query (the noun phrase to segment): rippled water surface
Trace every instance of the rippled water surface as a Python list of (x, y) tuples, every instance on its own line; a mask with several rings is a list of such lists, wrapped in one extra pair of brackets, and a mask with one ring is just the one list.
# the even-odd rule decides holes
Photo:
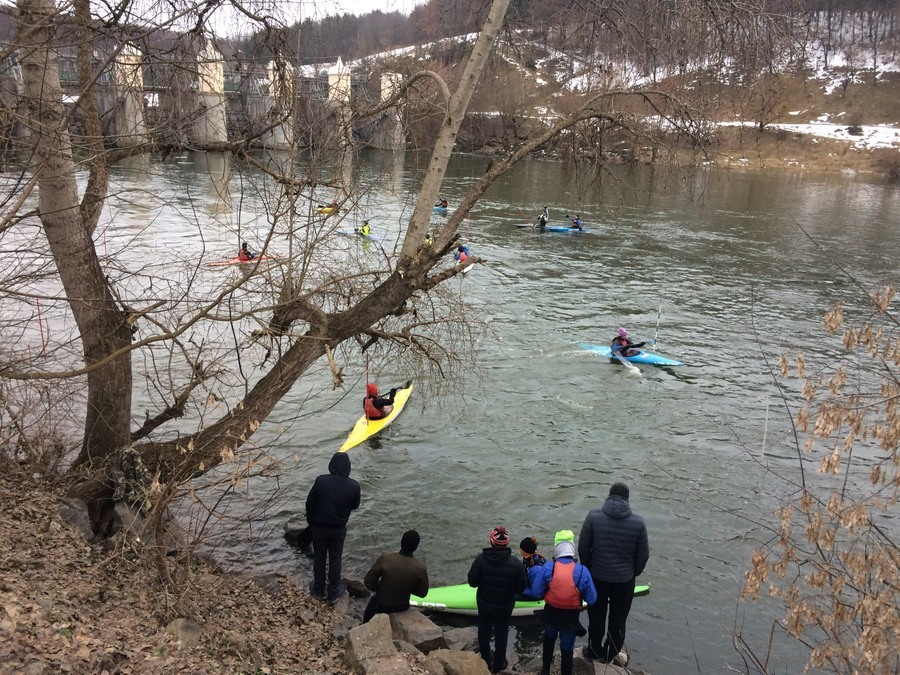
[[(433, 583), (459, 583), (494, 525), (507, 524), (515, 541), (532, 534), (548, 554), (556, 529), (579, 529), (588, 510), (601, 504), (613, 480), (629, 483), (633, 508), (647, 519), (652, 555), (642, 580), (652, 583), (652, 594), (635, 602), (627, 627), (633, 665), (653, 673), (726, 672), (729, 663), (741, 666), (730, 637), (737, 624), (755, 647), (764, 648), (774, 613), (766, 603), (743, 605), (737, 595), (752, 545), (771, 537), (772, 512), (787, 486), (777, 475), (794, 476), (796, 464), (788, 420), (769, 369), (784, 350), (805, 349), (813, 369), (829, 366), (840, 352), (840, 342), (822, 335), (822, 314), (837, 300), (856, 293), (838, 264), (869, 285), (898, 273), (900, 194), (896, 188), (852, 176), (709, 171), (686, 178), (647, 170), (615, 176), (638, 186), (634, 193), (607, 179), (593, 186), (559, 163), (528, 161), (494, 187), (478, 205), (464, 231), (485, 263), (455, 283), (467, 302), (467, 311), (488, 319), (497, 339), (485, 339), (465, 379), (463, 395), (436, 399), (425, 408), (415, 396), (400, 419), (378, 439), (352, 449), (353, 474), (362, 484), (363, 506), (350, 520), (344, 571), (360, 578), (379, 552), (396, 548), (403, 530), (418, 528)], [(278, 437), (274, 452), (284, 463), (281, 477), (245, 495), (245, 505), (277, 486), (279, 508), (251, 534), (238, 530), (218, 554), (241, 567), (308, 574), (309, 562), (293, 555), (280, 536), (284, 522), (301, 514), (306, 493), (360, 413), (363, 373), (351, 373), (349, 392), (330, 391), (330, 378), (321, 370), (296, 386), (254, 440)], [(640, 378), (577, 347), (575, 341), (607, 343), (621, 324), (638, 338), (657, 337), (659, 352), (685, 361), (685, 368), (641, 368)], [(390, 249), (414, 186), (411, 161), (394, 167), (385, 184), (364, 206)], [(545, 202), (554, 220), (578, 212), (590, 234), (542, 234), (513, 227), (537, 215)], [(485, 159), (457, 157), (442, 188), (452, 207), (485, 169)], [(195, 247), (199, 231), (171, 231), (165, 217), (151, 220), (136, 239)], [(160, 173), (153, 190), (209, 182), (205, 169), (186, 159), (175, 171)], [(780, 672), (799, 672), (803, 657), (780, 645), (774, 659)], [(379, 363), (383, 385), (416, 377)], [(232, 240), (207, 227), (202, 233), (210, 250)], [(523, 653), (536, 648), (526, 626), (517, 644)], [(215, 200), (208, 191), (201, 201), (215, 222)], [(185, 208), (197, 209), (196, 198), (182, 190)]]

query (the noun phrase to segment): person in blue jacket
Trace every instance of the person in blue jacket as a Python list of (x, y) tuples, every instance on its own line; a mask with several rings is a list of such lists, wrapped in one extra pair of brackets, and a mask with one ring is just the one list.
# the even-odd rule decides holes
[(545, 601), (544, 617), (545, 631), (543, 646), (541, 675), (550, 675), (556, 642), (559, 637), (561, 656), (561, 675), (573, 675), (575, 640), (580, 628), (579, 617), (583, 602), (590, 606), (597, 602), (597, 592), (590, 571), (575, 559), (575, 546), (572, 540), (574, 536), (571, 531), (560, 531), (555, 538), (558, 542), (554, 550), (554, 562), (545, 564), (540, 569), (533, 591)]
[(542, 554), (537, 551), (537, 542), (535, 537), (526, 537), (520, 543), (520, 553), (522, 554), (523, 562), (528, 578), (528, 587), (522, 592), (522, 596), (526, 599), (531, 600), (540, 599), (540, 596), (533, 593), (532, 589), (540, 572), (540, 567), (546, 562), (546, 558)]
[(636, 343), (631, 341), (627, 331), (624, 327), (620, 327), (616, 335), (611, 342), (610, 348), (612, 357), (615, 358), (617, 354), (626, 357), (638, 355), (640, 349), (648, 344), (653, 344), (653, 340)]
[(463, 262), (467, 260), (470, 255), (468, 245), (462, 244), (458, 246), (457, 252), (455, 255), (455, 260), (459, 262)]

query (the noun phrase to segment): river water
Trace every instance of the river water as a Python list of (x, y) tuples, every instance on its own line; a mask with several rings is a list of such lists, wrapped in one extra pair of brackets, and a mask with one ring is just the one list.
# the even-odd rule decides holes
[[(635, 666), (653, 673), (722, 672), (742, 664), (731, 643), (735, 628), (762, 654), (778, 608), (766, 600), (748, 605), (737, 598), (752, 546), (771, 538), (775, 508), (797, 471), (789, 421), (770, 372), (782, 352), (803, 349), (813, 371), (831, 366), (842, 352), (839, 339), (823, 335), (822, 314), (838, 299), (859, 307), (857, 291), (838, 264), (867, 286), (898, 274), (900, 191), (875, 179), (853, 175), (705, 170), (684, 174), (653, 168), (622, 169), (598, 182), (561, 163), (528, 160), (498, 182), (473, 211), (463, 233), (484, 263), (453, 284), (466, 302), (465, 312), (488, 321), (491, 329), (445, 396), (424, 402), (414, 396), (404, 413), (381, 437), (352, 449), (353, 474), (362, 484), (363, 505), (351, 518), (345, 556), (345, 575), (360, 578), (379, 552), (397, 549), (402, 531), (414, 527), (423, 535), (420, 550), (434, 584), (460, 583), (494, 525), (507, 524), (514, 542), (533, 534), (548, 555), (556, 529), (578, 529), (588, 511), (601, 505), (611, 483), (623, 479), (631, 488), (631, 506), (647, 520), (652, 556), (641, 581), (652, 583), (651, 595), (634, 601), (626, 639)], [(267, 505), (251, 525), (226, 530), (215, 554), (233, 567), (309, 576), (311, 565), (286, 546), (280, 532), (288, 519), (302, 517), (305, 495), (360, 413), (364, 376), (361, 359), (346, 363), (347, 390), (333, 392), (324, 364), (300, 382), (253, 438), (280, 461), (278, 478), (238, 485), (229, 504), (232, 516)], [(210, 179), (208, 160), (185, 155), (157, 167), (143, 190), (179, 195), (182, 209), (207, 225), (186, 228), (174, 211), (142, 215), (139, 199), (119, 213), (102, 244), (146, 248), (165, 244), (175, 251), (205, 249), (227, 257), (237, 241), (218, 224), (245, 218), (243, 235), (265, 225), (251, 222), (255, 195), (246, 194), (243, 214), (216, 208), (223, 187)], [(358, 171), (365, 178), (384, 170), (363, 207), (389, 251), (415, 190), (417, 165), (412, 156), (385, 164), (382, 156), (368, 156)], [(621, 324), (636, 338), (658, 338), (657, 351), (685, 362), (684, 368), (641, 367), (639, 376), (577, 347), (577, 340), (606, 345)], [(485, 169), (486, 159), (458, 155), (449, 168), (442, 192), (454, 206)], [(513, 227), (536, 217), (546, 203), (554, 221), (578, 212), (590, 234), (543, 234)], [(777, 632), (772, 660), (777, 672), (800, 672), (804, 653)], [(380, 362), (372, 365), (380, 384), (389, 386), (417, 376)], [(537, 652), (536, 629), (528, 624), (516, 628), (516, 645), (522, 656)], [(796, 402), (797, 385), (787, 382), (788, 397)], [(232, 201), (242, 187), (232, 181)], [(348, 227), (362, 216), (350, 213)]]
[[(514, 541), (531, 534), (549, 554), (555, 530), (579, 528), (587, 512), (601, 504), (612, 481), (629, 483), (633, 508), (647, 520), (652, 555), (643, 579), (653, 584), (652, 594), (635, 602), (629, 622), (628, 645), (635, 665), (653, 673), (720, 672), (742, 663), (731, 646), (735, 627), (762, 654), (778, 608), (766, 601), (747, 605), (737, 599), (751, 547), (770, 538), (774, 510), (797, 471), (788, 420), (769, 371), (783, 351), (805, 350), (813, 370), (830, 366), (841, 352), (839, 340), (823, 335), (822, 314), (839, 298), (859, 305), (853, 283), (836, 268), (839, 263), (867, 286), (896, 275), (900, 235), (900, 191), (853, 175), (702, 171), (686, 177), (645, 168), (612, 176), (636, 189), (624, 188), (608, 177), (599, 185), (558, 163), (527, 161), (491, 189), (463, 228), (473, 251), (487, 261), (457, 283), (471, 314), (488, 319), (495, 337), (483, 340), (462, 388), (424, 406), (414, 398), (401, 418), (380, 438), (351, 450), (353, 474), (362, 483), (363, 507), (352, 516), (346, 549), (346, 567), (359, 578), (380, 551), (396, 549), (401, 532), (412, 527), (422, 532), (421, 554), (435, 583), (459, 583), (494, 525), (507, 524)], [(301, 515), (306, 492), (359, 413), (360, 381), (347, 397), (322, 391), (321, 413), (279, 436), (286, 465), (281, 481), (282, 509), (268, 521), (272, 535), (232, 544), (245, 566), (308, 573), (308, 564), (287, 550), (279, 536), (284, 520)], [(686, 367), (666, 369), (641, 368), (640, 377), (576, 347), (576, 340), (607, 344), (620, 324), (637, 337), (658, 337), (658, 351), (686, 362)], [(545, 202), (556, 219), (579, 212), (590, 234), (542, 234), (513, 227), (536, 216)], [(484, 170), (484, 158), (456, 157), (442, 190), (453, 205)], [(380, 197), (385, 212), (392, 215), (415, 184), (411, 161), (392, 175), (392, 192)], [(778, 632), (772, 662), (778, 672), (800, 672), (804, 654)], [(516, 645), (523, 655), (536, 652), (535, 630), (518, 628)], [(389, 385), (416, 376), (380, 363), (379, 382)], [(291, 420), (291, 401), (285, 401), (279, 416)]]

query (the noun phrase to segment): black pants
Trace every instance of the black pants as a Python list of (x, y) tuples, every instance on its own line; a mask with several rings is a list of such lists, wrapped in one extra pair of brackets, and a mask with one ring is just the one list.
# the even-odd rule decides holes
[[(626, 623), (634, 595), (635, 579), (625, 582), (605, 582), (593, 577), (598, 596), (596, 603), (587, 607), (589, 622), (588, 634), (590, 651), (600, 659), (609, 662), (620, 652), (625, 643)], [(607, 628), (607, 609), (609, 613)]]
[(386, 605), (379, 602), (373, 593), (364, 612), (363, 619), (363, 623), (366, 623), (377, 614), (390, 614), (404, 611), (410, 608), (409, 603), (399, 606)]
[[(506, 663), (506, 655), (511, 614), (511, 610), (506, 612), (496, 613), (485, 611), (479, 606), (477, 634), (479, 650), (482, 657), (492, 672), (498, 672)], [(495, 640), (493, 658), (491, 650), (491, 634), (493, 630)]]
[[(333, 528), (310, 525), (314, 555), (313, 567), (314, 581), (313, 591), (319, 595), (331, 595), (338, 592), (341, 576), (342, 553), (346, 534), (346, 527)], [(327, 589), (326, 586), (326, 559), (327, 563)]]

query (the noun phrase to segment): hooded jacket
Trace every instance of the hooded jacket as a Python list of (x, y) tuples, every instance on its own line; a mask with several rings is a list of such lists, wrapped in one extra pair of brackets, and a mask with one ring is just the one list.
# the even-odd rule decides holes
[(324, 474), (317, 477), (307, 497), (306, 504), (306, 519), (310, 525), (335, 528), (345, 527), (352, 511), (359, 507), (361, 496), (359, 482), (349, 477), (351, 466), (350, 457), (344, 452), (336, 452), (329, 462), (329, 474)]
[(595, 580), (614, 583), (630, 581), (642, 573), (649, 559), (649, 544), (646, 526), (642, 517), (632, 512), (628, 499), (618, 495), (610, 495), (601, 508), (591, 510), (583, 523), (578, 542), (578, 554), (581, 561), (590, 571)]
[(477, 588), (476, 599), (478, 610), (497, 614), (512, 613), (517, 595), (526, 589), (528, 582), (526, 571), (520, 561), (512, 557), (510, 547), (491, 547), (484, 549), (475, 559), (468, 573), (468, 585)]

